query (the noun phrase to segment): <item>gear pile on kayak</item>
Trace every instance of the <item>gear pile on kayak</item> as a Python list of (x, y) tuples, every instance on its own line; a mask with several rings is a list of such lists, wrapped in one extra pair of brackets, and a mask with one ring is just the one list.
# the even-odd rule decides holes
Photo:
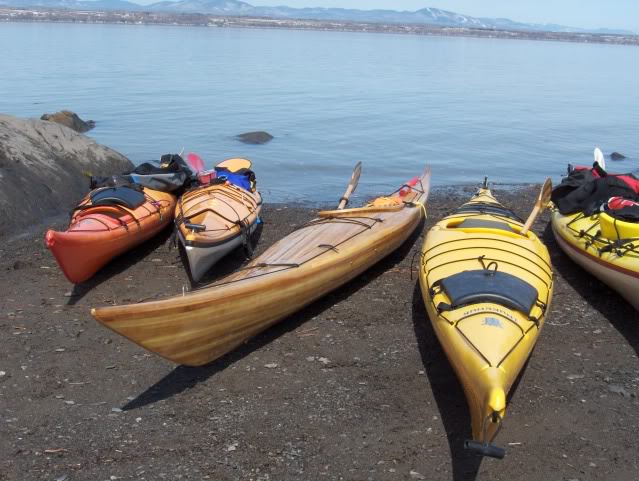
[[(552, 229), (558, 244), (571, 259), (615, 290), (638, 310), (639, 308), (639, 180), (632, 174), (608, 174), (597, 160), (592, 168), (581, 167), (569, 168), (569, 174), (553, 192), (552, 200), (555, 205), (552, 215)], [(595, 158), (602, 158), (596, 151)]]

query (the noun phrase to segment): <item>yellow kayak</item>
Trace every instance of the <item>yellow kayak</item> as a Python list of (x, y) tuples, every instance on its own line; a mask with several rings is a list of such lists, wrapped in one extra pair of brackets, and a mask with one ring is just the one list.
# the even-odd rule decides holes
[(501, 205), (484, 184), (471, 200), (435, 225), (428, 234), (423, 247), (420, 274), (420, 284), (427, 311), (437, 336), (464, 389), (471, 416), (473, 440), (465, 441), (466, 448), (485, 456), (502, 458), (506, 451), (491, 444), (500, 429), (505, 413), (508, 393), (530, 355), (543, 325), (552, 295), (553, 279), (548, 251), (535, 234), (529, 231), (525, 236), (520, 233), (524, 223), (512, 212)]
[(589, 216), (580, 213), (569, 215), (562, 215), (556, 208), (552, 214), (552, 226), (554, 235), (560, 247), (575, 262), (615, 290), (638, 310), (639, 306), (639, 224), (616, 219), (607, 213), (599, 213)]

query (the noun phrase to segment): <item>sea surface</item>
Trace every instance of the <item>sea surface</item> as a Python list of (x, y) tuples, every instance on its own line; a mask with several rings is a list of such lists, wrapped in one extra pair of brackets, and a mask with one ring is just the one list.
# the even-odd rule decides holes
[[(89, 135), (140, 163), (170, 152), (191, 151), (200, 154), (210, 166), (228, 157), (250, 157), (267, 201), (337, 201), (346, 187), (355, 163), (363, 160), (364, 167), (357, 194), (360, 199), (389, 192), (422, 171), (427, 163), (432, 164), (434, 186), (478, 184), (485, 174), (494, 182), (512, 184), (540, 182), (549, 175), (557, 182), (569, 162), (591, 164), (593, 147), (598, 146), (607, 154), (617, 150), (630, 158), (613, 164), (612, 170), (633, 171), (639, 168), (639, 48), (630, 46), (337, 32), (157, 26), (7, 23), (0, 25), (0, 112), (32, 117), (66, 108), (98, 123)], [(264, 146), (243, 145), (234, 136), (253, 130), (267, 130), (276, 138)]]

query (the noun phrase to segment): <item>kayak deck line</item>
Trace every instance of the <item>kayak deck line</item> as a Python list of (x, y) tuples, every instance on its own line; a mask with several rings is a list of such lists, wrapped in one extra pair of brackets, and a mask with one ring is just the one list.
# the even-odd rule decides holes
[(284, 270), (298, 268), (305, 264), (314, 260), (324, 254), (331, 251), (335, 252), (339, 246), (341, 246), (366, 231), (373, 228), (375, 224), (383, 222), (383, 219), (374, 219), (366, 217), (360, 217), (375, 221), (370, 225), (360, 221), (354, 222), (348, 222), (349, 218), (334, 219), (330, 218), (326, 219), (317, 219), (295, 229), (293, 232), (301, 230), (308, 227), (312, 227), (328, 223), (349, 223), (361, 226), (365, 228), (340, 242), (335, 245), (325, 245), (327, 244), (318, 245), (317, 248), (325, 248), (325, 250), (307, 259), (300, 263), (278, 263), (274, 264), (268, 263), (262, 263), (241, 267), (236, 272), (256, 269), (275, 268), (282, 267), (282, 269), (267, 272), (225, 282), (215, 282), (205, 285), (199, 287), (193, 290), (199, 290), (226, 285), (242, 281), (250, 280), (255, 278), (282, 272)]
[[(314, 219), (294, 229), (293, 232), (307, 228), (330, 223), (354, 224), (364, 228), (351, 236), (334, 245), (318, 245), (317, 248), (325, 248), (326, 250), (315, 255), (300, 263), (285, 263), (269, 264), (263, 263), (241, 267), (236, 271), (241, 271), (265, 268), (273, 268), (282, 267), (283, 269), (268, 272), (225, 282), (214, 282), (202, 286), (198, 286), (195, 290), (201, 290), (213, 287), (221, 286), (281, 272), (286, 269), (297, 268), (308, 262), (317, 259), (318, 257), (331, 251), (335, 252), (337, 248), (372, 228), (378, 223), (383, 223), (385, 219), (362, 216), (351, 216), (347, 215), (343, 217), (335, 217), (331, 216)], [(410, 202), (403, 202), (398, 210), (405, 208), (413, 208), (419, 205), (424, 209), (424, 206), (414, 200)], [(362, 208), (356, 208), (345, 211), (324, 211), (319, 213), (320, 215), (324, 213), (333, 212), (337, 213), (342, 212), (356, 211), (360, 214), (368, 208), (364, 207)], [(414, 186), (410, 188), (420, 193), (419, 198), (426, 194), (425, 190), (416, 189)], [(406, 184), (400, 188), (388, 196), (398, 193), (403, 187), (411, 187)], [(360, 219), (373, 221), (369, 224)], [(423, 186), (421, 179), (419, 184)]]

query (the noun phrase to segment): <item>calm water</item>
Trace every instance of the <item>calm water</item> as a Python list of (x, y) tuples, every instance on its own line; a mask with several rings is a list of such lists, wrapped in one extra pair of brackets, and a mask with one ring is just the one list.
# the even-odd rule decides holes
[[(300, 31), (134, 26), (31, 24), (1, 24), (0, 29), (0, 112), (36, 117), (66, 107), (99, 124), (89, 135), (139, 162), (183, 149), (200, 153), (210, 164), (235, 155), (253, 159), (259, 182), (269, 201), (300, 200), (322, 201), (340, 198), (355, 162), (365, 161), (358, 197), (390, 191), (420, 171), (427, 162), (433, 164), (433, 185), (476, 183), (486, 174), (502, 183), (539, 182), (548, 174), (558, 178), (568, 162), (590, 162), (595, 144), (607, 153), (616, 150), (635, 158), (615, 166), (628, 172), (639, 167), (639, 48), (581, 44)], [(251, 130), (267, 130), (277, 138), (265, 146), (245, 146), (232, 137)]]

